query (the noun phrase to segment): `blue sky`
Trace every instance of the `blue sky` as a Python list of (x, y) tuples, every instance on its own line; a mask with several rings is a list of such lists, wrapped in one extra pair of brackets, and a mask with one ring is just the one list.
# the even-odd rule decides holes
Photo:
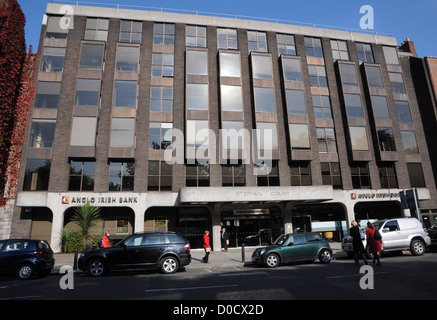
[[(231, 14), (294, 21), (346, 28), (360, 29), (360, 19), (364, 16), (360, 12), (361, 5), (372, 5), (374, 12), (374, 32), (389, 34), (397, 39), (398, 44), (409, 38), (414, 41), (417, 53), (420, 57), (429, 56), (437, 56), (437, 0), (306, 0), (188, 0), (88, 0), (88, 2), (143, 6)], [(46, 6), (51, 0), (17, 0), (26, 16), (26, 40), (27, 46), (32, 45), (35, 51), (37, 50), (41, 28), (41, 23)]]

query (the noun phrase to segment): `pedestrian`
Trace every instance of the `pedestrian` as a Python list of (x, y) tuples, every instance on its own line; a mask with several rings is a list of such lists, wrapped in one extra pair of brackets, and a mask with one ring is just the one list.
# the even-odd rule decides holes
[(366, 254), (360, 233), (360, 230), (356, 221), (354, 219), (351, 223), (352, 226), (349, 230), (350, 236), (352, 237), (353, 241), (352, 240), (354, 258), (355, 260), (355, 265), (358, 266), (359, 264), (359, 257), (361, 257), (365, 264), (368, 265), (368, 260), (367, 262)]
[(107, 248), (110, 247), (109, 238), (110, 232), (108, 231), (106, 231), (103, 237), (102, 242), (103, 248)]
[(211, 251), (210, 243), (209, 232), (208, 230), (205, 230), (203, 238), (203, 247), (205, 251), (205, 255), (202, 259), (202, 260), (204, 263), (208, 263), (210, 251)]
[(366, 231), (367, 241), (367, 245), (369, 248), (369, 252), (373, 254), (373, 264), (380, 265), (381, 265), (379, 257), (380, 253), (382, 250), (382, 238), (378, 239), (376, 239), (375, 234), (379, 233), (370, 221), (367, 224), (368, 227)]
[(225, 227), (223, 227), (222, 230), (221, 236), (221, 240), (222, 248), (224, 248), (224, 251), (227, 252), (228, 252), (229, 238), (229, 236), (227, 232)]

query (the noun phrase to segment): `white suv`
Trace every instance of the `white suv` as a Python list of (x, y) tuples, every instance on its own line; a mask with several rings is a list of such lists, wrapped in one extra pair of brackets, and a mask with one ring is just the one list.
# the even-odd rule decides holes
[[(410, 250), (413, 255), (420, 255), (424, 254), (426, 247), (431, 244), (431, 240), (426, 232), (422, 223), (417, 218), (395, 218), (393, 219), (373, 221), (373, 225), (378, 228), (382, 236), (383, 244), (382, 248), (383, 252), (394, 251)], [(352, 257), (352, 238), (348, 236), (342, 240), (342, 249)], [(366, 238), (362, 241), (366, 248)]]

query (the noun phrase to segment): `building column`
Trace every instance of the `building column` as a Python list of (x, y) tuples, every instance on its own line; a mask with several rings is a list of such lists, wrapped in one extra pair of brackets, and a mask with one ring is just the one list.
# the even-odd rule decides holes
[(221, 251), (221, 205), (220, 203), (216, 203), (211, 207), (212, 217), (212, 229), (211, 231), (212, 235), (213, 251)]
[(53, 214), (52, 221), (52, 225), (51, 236), (50, 245), (54, 253), (60, 253), (62, 250), (62, 232), (64, 225), (64, 214), (65, 210), (62, 209), (64, 208), (56, 207), (50, 207), (50, 211), (51, 210)]

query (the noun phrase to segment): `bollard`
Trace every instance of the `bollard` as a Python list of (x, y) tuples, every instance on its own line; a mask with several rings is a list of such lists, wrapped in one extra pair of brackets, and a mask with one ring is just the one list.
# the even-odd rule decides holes
[(77, 260), (78, 252), (79, 251), (75, 250), (74, 257), (73, 270), (77, 270)]
[(242, 247), (242, 262), (245, 263), (245, 245), (243, 242), (241, 249)]

